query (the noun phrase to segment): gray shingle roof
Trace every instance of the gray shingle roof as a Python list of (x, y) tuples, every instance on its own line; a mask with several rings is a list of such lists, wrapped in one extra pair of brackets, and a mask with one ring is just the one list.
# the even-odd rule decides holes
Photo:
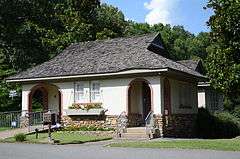
[(183, 61), (178, 61), (178, 63), (180, 63), (186, 66), (195, 71), (200, 73), (201, 74), (205, 74), (205, 69), (204, 68), (201, 60), (181, 60)]
[(192, 70), (196, 70), (199, 63), (199, 60), (195, 61), (197, 60), (180, 60), (182, 61), (177, 61), (180, 63), (192, 69)]
[(187, 73), (191, 75), (199, 77), (203, 77), (202, 75), (195, 71), (177, 62), (175, 62), (149, 50), (147, 48), (154, 38), (154, 35), (150, 34), (150, 35), (139, 36), (135, 37), (123, 38), (118, 38), (109, 40), (105, 40), (86, 42), (71, 45), (65, 49), (62, 53), (57, 56), (49, 61), (37, 66), (20, 73), (8, 78), (8, 80), (15, 79), (26, 79), (48, 77), (64, 76), (73, 75), (93, 74), (102, 73), (117, 72), (126, 70), (137, 69), (154, 69), (169, 68)]

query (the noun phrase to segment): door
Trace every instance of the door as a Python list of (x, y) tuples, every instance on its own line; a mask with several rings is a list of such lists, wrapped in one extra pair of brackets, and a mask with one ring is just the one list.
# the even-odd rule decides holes
[(143, 116), (144, 120), (145, 120), (148, 114), (151, 110), (151, 90), (149, 86), (146, 82), (143, 82), (143, 90), (142, 88), (143, 92), (142, 90), (143, 96)]

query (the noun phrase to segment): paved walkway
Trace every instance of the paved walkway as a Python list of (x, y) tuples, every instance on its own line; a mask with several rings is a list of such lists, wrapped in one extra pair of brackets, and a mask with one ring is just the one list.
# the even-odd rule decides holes
[[(34, 132), (36, 127), (37, 128), (40, 130), (43, 130), (43, 128), (42, 126), (31, 126), (30, 131), (28, 127), (26, 128), (19, 128), (13, 129), (2, 131), (0, 131), (0, 139), (3, 139), (11, 137), (15, 135), (15, 134), (22, 133), (27, 133)], [(47, 128), (45, 127), (44, 127), (45, 130)]]
[(240, 152), (215, 151), (209, 150), (191, 150), (169, 149), (157, 149), (135, 148), (114, 148), (103, 146), (113, 141), (103, 141), (105, 142), (92, 143), (88, 143), (80, 145), (64, 145), (32, 144), (18, 144), (0, 143), (0, 158), (7, 159), (16, 159), (14, 158), (21, 159), (49, 159), (47, 158), (56, 159), (77, 159), (81, 158), (86, 159), (158, 159), (156, 158), (165, 159), (240, 159)]

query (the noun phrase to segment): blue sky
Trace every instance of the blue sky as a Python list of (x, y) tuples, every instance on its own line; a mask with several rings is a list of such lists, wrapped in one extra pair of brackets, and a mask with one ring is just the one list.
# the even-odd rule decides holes
[(124, 14), (126, 19), (129, 19), (138, 22), (146, 22), (150, 24), (155, 24), (160, 22), (164, 24), (179, 25), (183, 25), (185, 29), (191, 32), (196, 34), (202, 31), (210, 31), (206, 24), (207, 21), (213, 12), (209, 9), (204, 11), (203, 7), (207, 4), (207, 0), (102, 0), (102, 2), (112, 5), (119, 8)]

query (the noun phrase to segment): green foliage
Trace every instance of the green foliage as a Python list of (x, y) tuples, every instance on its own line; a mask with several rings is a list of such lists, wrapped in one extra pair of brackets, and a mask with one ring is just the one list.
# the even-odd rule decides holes
[(235, 108), (231, 113), (234, 117), (238, 118), (238, 119), (240, 123), (240, 105), (236, 106)]
[[(239, 22), (240, 16), (240, 0), (231, 0), (227, 1), (219, 0), (209, 0), (207, 7), (213, 9), (214, 13), (210, 18), (208, 24), (211, 28), (211, 38), (213, 45), (208, 49), (209, 55), (207, 61), (207, 66), (208, 74), (214, 87), (222, 91), (227, 96), (232, 100), (239, 97), (240, 93), (240, 83), (239, 85), (240, 77), (240, 40), (239, 42), (240, 36), (240, 20)], [(235, 106), (240, 103), (234, 103)]]
[(123, 13), (118, 8), (105, 4), (100, 4), (100, 0), (67, 0), (55, 1), (43, 0), (39, 1), (35, 0), (14, 0), (10, 1), (6, 0), (1, 0), (0, 3), (0, 80), (0, 111), (19, 110), (20, 97), (17, 97), (12, 100), (8, 96), (10, 90), (15, 90), (21, 92), (18, 85), (12, 85), (4, 83), (4, 78), (42, 63), (52, 58), (58, 54), (70, 44), (85, 41), (95, 40), (137, 35), (161, 32), (166, 48), (169, 52), (171, 59), (180, 60), (194, 58), (200, 58), (205, 59), (206, 55), (206, 49), (209, 44), (209, 38), (207, 33), (201, 33), (197, 36), (190, 33), (181, 26), (176, 26), (172, 27), (169, 25), (158, 24), (151, 26), (145, 23), (137, 23), (130, 21), (125, 21)]
[[(3, 81), (0, 81), (1, 82), (0, 85), (0, 112), (5, 111), (16, 111), (21, 109), (20, 105), (21, 99), (20, 94), (21, 96), (21, 90), (19, 86), (18, 85), (14, 85), (8, 84)], [(18, 96), (13, 98), (10, 98), (9, 95), (9, 91), (12, 90), (17, 90)]]
[(110, 5), (110, 6), (106, 4), (102, 4), (97, 10), (97, 16), (96, 31), (97, 31), (96, 35), (96, 39), (101, 39), (114, 38), (123, 36), (124, 31), (125, 29), (126, 23), (124, 19), (124, 14), (116, 8)]
[(239, 119), (227, 112), (217, 113), (219, 114), (212, 115), (205, 109), (204, 108), (200, 108), (198, 112), (197, 123), (196, 121), (197, 127), (197, 137), (204, 138), (232, 138), (237, 136), (240, 135), (240, 123)]
[(20, 133), (18, 135), (17, 133), (14, 137), (15, 141), (19, 142), (23, 142), (26, 141), (26, 134)]
[(196, 36), (187, 31), (181, 26), (176, 26), (172, 27), (169, 25), (158, 24), (151, 26), (149, 24), (143, 23), (137, 23), (129, 21), (125, 31), (125, 36), (140, 35), (141, 35), (149, 33), (161, 33), (165, 46), (169, 53), (171, 58), (174, 60), (198, 59), (202, 59), (205, 60), (207, 55), (207, 49), (210, 44), (210, 40), (209, 35), (208, 33), (203, 33), (203, 32)]

